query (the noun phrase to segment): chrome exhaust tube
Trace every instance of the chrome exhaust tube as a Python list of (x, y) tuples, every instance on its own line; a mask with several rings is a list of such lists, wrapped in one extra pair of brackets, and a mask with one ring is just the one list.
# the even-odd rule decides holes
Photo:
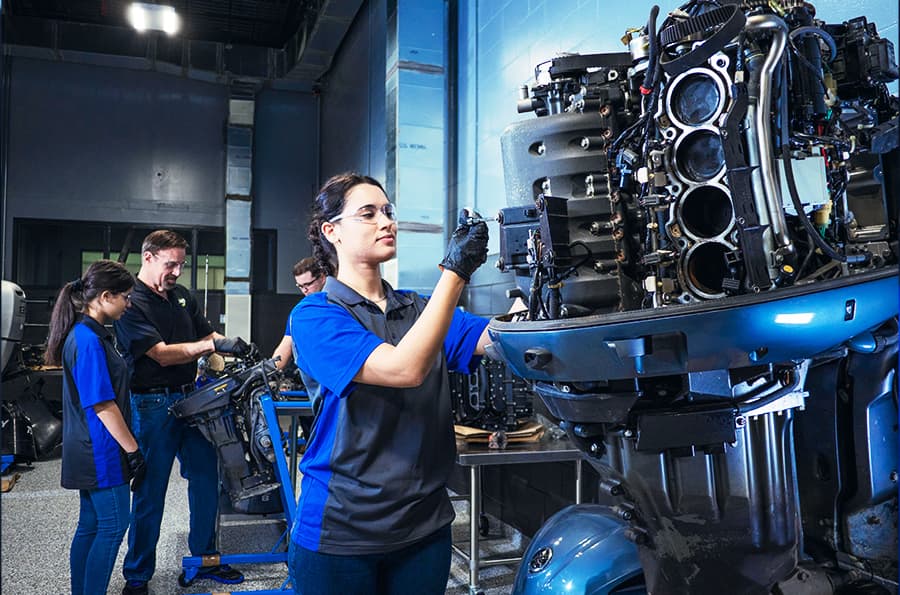
[(780, 18), (772, 15), (755, 15), (748, 18), (745, 28), (749, 31), (761, 31), (768, 30), (772, 32), (772, 40), (759, 76), (759, 96), (755, 106), (753, 101), (747, 115), (748, 120), (752, 117), (748, 131), (755, 128), (753, 133), (748, 134), (748, 145), (755, 137), (759, 168), (762, 178), (762, 187), (774, 241), (778, 249), (789, 252), (793, 251), (793, 245), (787, 233), (787, 226), (783, 211), (780, 186), (776, 173), (771, 137), (770, 109), (772, 98), (772, 83), (776, 69), (785, 52), (788, 36), (787, 24)]

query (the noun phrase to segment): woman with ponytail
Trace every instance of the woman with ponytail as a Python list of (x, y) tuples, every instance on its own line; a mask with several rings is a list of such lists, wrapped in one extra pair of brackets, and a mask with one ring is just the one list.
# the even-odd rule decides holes
[(430, 297), (395, 289), (382, 279), (380, 265), (396, 256), (397, 229), (396, 212), (377, 180), (348, 172), (328, 179), (314, 202), (308, 236), (320, 266), (329, 275), (322, 291), (306, 296), (291, 313), (290, 328), (298, 365), (316, 414), (301, 466), (303, 475), (301, 492), (291, 536), (289, 564), (295, 593), (306, 595), (345, 593), (387, 594), (396, 593), (443, 594), (449, 574), (453, 512), (445, 486), (456, 456), (447, 370), (471, 373), (485, 350), (487, 321), (455, 308), (470, 275), (486, 260), (488, 235), (486, 223), (460, 224), (452, 236), (436, 287)]
[(66, 284), (59, 292), (51, 317), (45, 361), (48, 365), (61, 365), (63, 369), (63, 410), (62, 487), (80, 491), (80, 515), (70, 551), (71, 591), (73, 595), (101, 595), (106, 593), (118, 550), (129, 523), (130, 506), (129, 481), (133, 490), (143, 478), (144, 467), (142, 454), (126, 420), (130, 419), (130, 408), (127, 364), (118, 351), (113, 336), (105, 326), (122, 316), (128, 306), (134, 279), (123, 264), (102, 259), (92, 264), (82, 277)]

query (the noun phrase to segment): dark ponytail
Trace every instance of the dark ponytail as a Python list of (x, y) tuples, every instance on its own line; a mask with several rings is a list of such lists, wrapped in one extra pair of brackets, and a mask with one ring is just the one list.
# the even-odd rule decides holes
[(369, 184), (377, 187), (384, 192), (382, 185), (372, 177), (353, 172), (347, 172), (330, 177), (321, 188), (313, 203), (308, 230), (308, 239), (313, 249), (313, 256), (323, 271), (328, 275), (333, 276), (337, 270), (337, 256), (334, 247), (324, 236), (321, 231), (322, 224), (329, 221), (341, 214), (345, 206), (347, 193), (356, 186), (363, 184)]
[(113, 293), (123, 293), (129, 291), (134, 285), (134, 278), (123, 264), (109, 260), (98, 260), (91, 265), (82, 277), (66, 284), (61, 289), (57, 297), (51, 316), (44, 360), (47, 365), (56, 366), (61, 365), (63, 345), (76, 320), (77, 314), (83, 312), (86, 305), (106, 291)]

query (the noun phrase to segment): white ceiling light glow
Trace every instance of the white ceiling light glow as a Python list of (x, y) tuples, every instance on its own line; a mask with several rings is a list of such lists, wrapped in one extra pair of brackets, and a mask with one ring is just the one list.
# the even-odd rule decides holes
[(180, 20), (173, 7), (164, 5), (152, 4), (141, 2), (133, 2), (130, 6), (127, 14), (128, 20), (135, 29), (141, 32), (149, 30), (162, 31), (170, 35), (176, 34), (180, 26)]

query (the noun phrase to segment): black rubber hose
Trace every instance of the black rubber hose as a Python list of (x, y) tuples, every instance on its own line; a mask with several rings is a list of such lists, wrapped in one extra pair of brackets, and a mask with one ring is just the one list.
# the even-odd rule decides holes
[(801, 376), (798, 372), (798, 368), (794, 368), (792, 375), (792, 382), (773, 392), (763, 397), (754, 400), (738, 402), (735, 408), (739, 414), (745, 414), (777, 400), (798, 389), (801, 383)]
[(647, 31), (649, 47), (648, 56), (648, 64), (644, 81), (641, 87), (641, 92), (646, 95), (650, 93), (655, 83), (656, 74), (659, 52), (659, 43), (656, 28), (656, 22), (660, 8), (657, 4), (652, 6), (647, 24)]
[(874, 353), (878, 353), (898, 343), (898, 326), (897, 319), (894, 318), (884, 325), (873, 334), (876, 344)]
[(650, 111), (649, 110), (642, 114), (639, 118), (620, 133), (610, 146), (608, 153), (608, 158), (615, 163), (614, 154), (617, 151), (620, 144), (649, 118)]
[(237, 390), (233, 391), (232, 396), (232, 400), (236, 397), (241, 397), (247, 390), (252, 383), (257, 380), (260, 375), (265, 383), (266, 378), (264, 374), (261, 370), (253, 370), (243, 383), (241, 384)]
[(273, 383), (269, 376), (269, 372), (277, 372), (277, 367), (274, 360), (269, 359), (260, 362), (263, 381), (266, 387), (266, 391), (276, 400), (281, 400), (280, 391), (276, 391), (272, 392), (270, 388)]
[(789, 35), (792, 40), (793, 40), (806, 35), (812, 34), (817, 36), (827, 44), (831, 53), (831, 57), (828, 62), (834, 61), (837, 56), (837, 47), (834, 38), (824, 30), (815, 26), (810, 25), (799, 27), (791, 31)]
[(561, 274), (557, 276), (553, 279), (553, 283), (557, 283), (564, 280), (574, 273), (580, 268), (588, 263), (593, 258), (593, 254), (589, 247), (582, 241), (578, 240), (571, 243), (568, 246), (571, 252), (571, 249), (577, 246), (585, 249), (587, 253), (578, 261), (573, 265), (572, 265)]

